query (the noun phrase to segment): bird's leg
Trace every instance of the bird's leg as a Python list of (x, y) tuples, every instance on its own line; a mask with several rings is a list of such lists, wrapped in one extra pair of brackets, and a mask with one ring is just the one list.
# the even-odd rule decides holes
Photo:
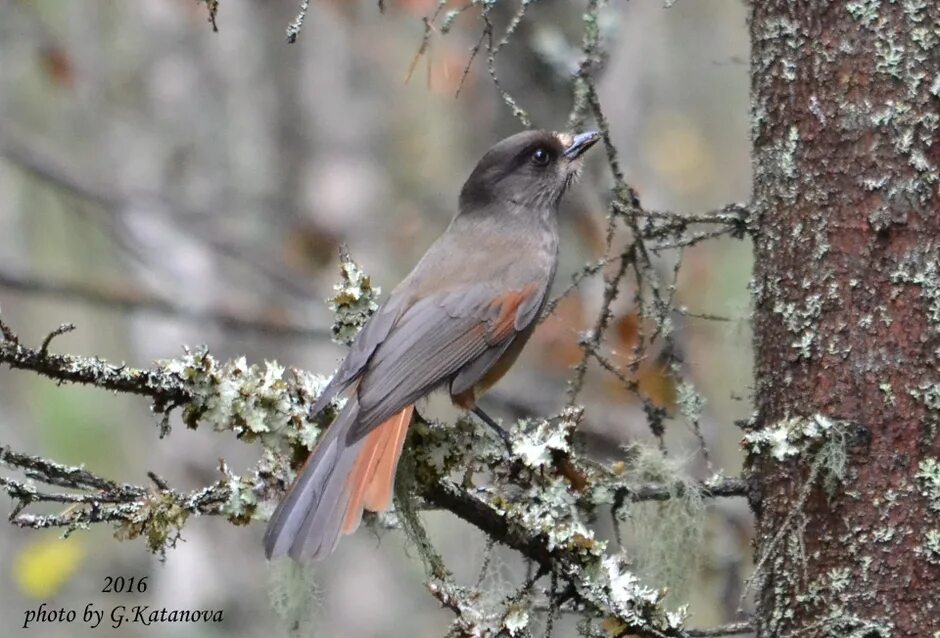
[(493, 419), (478, 406), (474, 406), (471, 411), (499, 435), (506, 447), (508, 452), (512, 454), (512, 449), (509, 435), (506, 430), (499, 426), (494, 419)]

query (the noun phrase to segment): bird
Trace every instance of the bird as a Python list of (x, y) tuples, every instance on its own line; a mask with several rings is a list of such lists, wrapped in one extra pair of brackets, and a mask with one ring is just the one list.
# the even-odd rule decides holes
[(528, 129), (499, 141), (483, 155), (460, 190), (457, 214), (412, 270), (364, 324), (333, 377), (310, 410), (313, 417), (338, 397), (346, 400), (340, 412), (323, 433), (269, 521), (263, 541), (268, 560), (286, 555), (297, 561), (323, 559), (333, 552), (341, 536), (356, 531), (364, 510), (385, 511), (390, 507), (396, 470), (416, 402), (437, 389), (446, 390), (455, 405), (473, 413), (501, 433), (500, 427), (476, 404), (481, 395), (508, 371), (531, 335), (546, 304), (559, 261), (558, 208), (563, 195), (580, 174), (584, 153), (602, 137), (596, 130), (577, 134)]

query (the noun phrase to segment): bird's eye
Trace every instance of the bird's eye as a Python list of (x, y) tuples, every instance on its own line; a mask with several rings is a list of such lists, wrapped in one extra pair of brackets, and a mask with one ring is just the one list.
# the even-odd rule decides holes
[(540, 147), (533, 152), (531, 156), (531, 160), (535, 165), (540, 167), (544, 167), (548, 165), (550, 161), (550, 155), (546, 149)]

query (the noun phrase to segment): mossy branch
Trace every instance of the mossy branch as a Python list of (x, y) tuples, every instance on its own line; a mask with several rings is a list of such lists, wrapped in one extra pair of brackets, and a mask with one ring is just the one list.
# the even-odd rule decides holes
[[(0, 452), (1, 464), (24, 474), (27, 480), (0, 477), (0, 485), (16, 503), (10, 518), (15, 525), (36, 528), (60, 527), (69, 532), (97, 523), (112, 523), (119, 538), (144, 537), (152, 550), (161, 553), (174, 544), (190, 515), (223, 515), (236, 524), (265, 518), (331, 413), (312, 423), (304, 417), (326, 379), (296, 370), (286, 377), (277, 365), (248, 366), (242, 359), (222, 364), (201, 350), (147, 369), (116, 365), (100, 359), (57, 354), (23, 345), (10, 327), (0, 321), (0, 362), (14, 368), (32, 371), (57, 381), (92, 385), (104, 389), (150, 397), (155, 413), (164, 414), (173, 407), (181, 408), (186, 425), (234, 431), (241, 440), (261, 442), (263, 453), (255, 469), (236, 477), (222, 462), (219, 481), (193, 492), (179, 492), (154, 475), (150, 486), (123, 484), (97, 475), (84, 468), (66, 466), (3, 448)], [(610, 617), (642, 636), (681, 636), (679, 616), (669, 615), (660, 604), (661, 594), (630, 579), (621, 558), (606, 553), (606, 542), (596, 539), (584, 520), (604, 502), (632, 500), (662, 500), (681, 496), (681, 490), (671, 485), (629, 486), (618, 473), (580, 458), (567, 443), (581, 412), (572, 410), (553, 420), (525, 421), (513, 436), (511, 457), (499, 442), (483, 437), (471, 421), (444, 424), (420, 418), (414, 427), (410, 442), (414, 494), (425, 506), (448, 510), (536, 563), (545, 574), (554, 573), (573, 588), (575, 598), (601, 616)], [(556, 467), (560, 453), (583, 474), (590, 490), (579, 497)], [(740, 495), (746, 487), (736, 479), (698, 486), (704, 496)], [(470, 467), (490, 472), (490, 483), (481, 486), (455, 479)], [(39, 515), (24, 511), (37, 502), (65, 504), (67, 508), (59, 514)], [(35, 482), (66, 490), (37, 489)]]

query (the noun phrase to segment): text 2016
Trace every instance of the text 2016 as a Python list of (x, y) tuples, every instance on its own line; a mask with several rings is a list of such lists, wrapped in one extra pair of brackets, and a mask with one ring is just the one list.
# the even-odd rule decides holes
[(131, 577), (127, 578), (119, 576), (117, 577), (107, 576), (105, 579), (105, 585), (101, 592), (106, 593), (145, 593), (147, 590), (147, 577)]

